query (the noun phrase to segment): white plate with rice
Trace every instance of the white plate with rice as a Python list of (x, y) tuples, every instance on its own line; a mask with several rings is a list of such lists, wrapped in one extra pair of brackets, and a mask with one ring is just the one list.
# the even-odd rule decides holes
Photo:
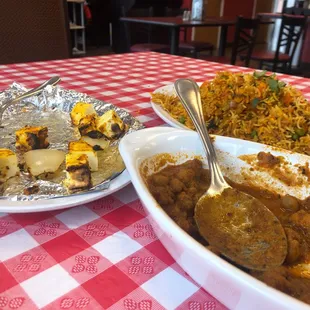
[[(205, 81), (200, 88), (204, 116), (210, 134), (232, 137), (265, 144), (303, 154), (310, 155), (310, 129), (309, 125), (310, 111), (309, 98), (297, 88), (280, 80), (278, 76), (264, 72), (256, 72), (250, 73), (217, 72), (213, 80)], [(155, 112), (160, 118), (173, 127), (180, 129), (195, 129), (183, 106), (175, 95), (173, 83), (155, 90), (152, 96), (152, 106)]]
[[(158, 104), (155, 103), (151, 101), (151, 105), (153, 109), (159, 118), (160, 118), (165, 122), (174, 128), (192, 130), (175, 119), (166, 111)], [(164, 93), (171, 96), (176, 94), (174, 89), (174, 85), (173, 84), (169, 84), (167, 85), (159, 88), (154, 91), (154, 93)], [(199, 87), (202, 83), (198, 83)]]

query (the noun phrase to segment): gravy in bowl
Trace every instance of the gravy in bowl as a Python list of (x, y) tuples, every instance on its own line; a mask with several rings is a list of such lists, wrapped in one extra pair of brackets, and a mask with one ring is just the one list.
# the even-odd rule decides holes
[[(244, 184), (238, 184), (228, 179), (226, 179), (231, 186), (249, 194), (261, 200), (274, 214), (281, 222), (285, 230), (288, 241), (288, 254), (283, 265), (279, 267), (260, 272), (248, 270), (244, 270), (269, 285), (305, 302), (310, 304), (310, 199), (300, 200), (288, 195), (282, 196), (277, 193), (269, 191), (265, 188), (261, 188)], [(222, 255), (215, 247), (210, 247), (206, 241), (200, 236), (194, 218), (194, 209), (198, 200), (207, 189), (209, 185), (210, 174), (208, 170), (202, 167), (202, 161), (195, 159), (186, 161), (186, 162), (180, 165), (169, 165), (158, 172), (150, 175), (146, 179), (147, 187), (158, 203), (176, 223), (178, 225), (191, 236), (217, 254)], [(303, 268), (308, 268), (308, 272)]]

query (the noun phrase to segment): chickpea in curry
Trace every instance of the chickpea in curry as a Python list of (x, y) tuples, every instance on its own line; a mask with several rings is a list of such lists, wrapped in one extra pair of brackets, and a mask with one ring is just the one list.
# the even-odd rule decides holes
[[(244, 270), (256, 278), (277, 289), (305, 302), (310, 304), (310, 274), (307, 278), (293, 272), (293, 266), (300, 263), (306, 263), (310, 264), (310, 197), (302, 201), (288, 195), (284, 196), (271, 192), (266, 189), (250, 186), (237, 184), (228, 179), (226, 179), (230, 185), (259, 199), (277, 216), (284, 228), (288, 239), (288, 253), (284, 263), (282, 266), (264, 271), (256, 271)], [(186, 162), (180, 165), (170, 165), (158, 172), (147, 177), (146, 182), (149, 190), (158, 203), (176, 223), (178, 225), (191, 236), (217, 254), (220, 255), (216, 248), (209, 246), (207, 242), (199, 234), (194, 218), (194, 210), (196, 203), (209, 186), (210, 178), (209, 171), (203, 168), (201, 160), (195, 159)]]

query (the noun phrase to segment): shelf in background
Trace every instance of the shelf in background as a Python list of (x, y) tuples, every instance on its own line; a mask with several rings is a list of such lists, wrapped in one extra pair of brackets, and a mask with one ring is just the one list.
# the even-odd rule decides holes
[(86, 38), (85, 40), (86, 30), (84, 12), (84, 4), (87, 2), (84, 0), (67, 0), (67, 4), (70, 18), (69, 28), (70, 28), (72, 44), (73, 49), (72, 52), (72, 56), (77, 56), (86, 54)]

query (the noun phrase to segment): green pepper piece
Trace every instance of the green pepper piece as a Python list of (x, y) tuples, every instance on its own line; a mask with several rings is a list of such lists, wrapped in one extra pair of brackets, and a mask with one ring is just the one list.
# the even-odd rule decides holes
[(282, 81), (279, 81), (278, 83), (278, 87), (281, 88), (285, 87), (286, 85), (286, 83)]
[(278, 81), (273, 79), (268, 79), (268, 84), (271, 90), (275, 92), (278, 90)]
[(292, 136), (292, 139), (295, 141), (297, 141), (299, 138), (298, 134), (294, 133)]
[(251, 103), (254, 109), (255, 108), (256, 108), (258, 104), (260, 101), (260, 99), (258, 98), (254, 98), (251, 102)]
[(185, 124), (186, 119), (185, 118), (184, 116), (180, 116), (178, 119), (179, 122), (183, 124)]
[(265, 70), (261, 71), (254, 71), (253, 76), (256, 78), (260, 78), (265, 76), (267, 71)]
[(258, 136), (258, 134), (256, 130), (253, 130), (251, 133), (251, 138), (253, 139)]
[(295, 131), (296, 134), (300, 137), (304, 136), (306, 134), (305, 130), (301, 128), (302, 129), (297, 128)]

